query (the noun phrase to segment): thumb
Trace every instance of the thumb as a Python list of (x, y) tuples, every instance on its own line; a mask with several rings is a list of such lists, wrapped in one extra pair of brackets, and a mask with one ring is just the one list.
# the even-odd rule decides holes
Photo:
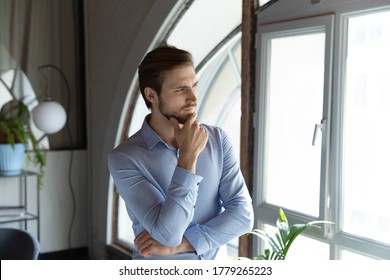
[(172, 125), (174, 129), (174, 133), (176, 134), (180, 132), (180, 127), (178, 122), (176, 118), (172, 117), (170, 119)]

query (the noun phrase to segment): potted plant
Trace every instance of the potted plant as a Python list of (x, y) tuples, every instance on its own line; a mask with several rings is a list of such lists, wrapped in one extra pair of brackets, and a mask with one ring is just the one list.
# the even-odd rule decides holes
[(257, 256), (253, 259), (260, 260), (285, 260), (288, 252), (293, 242), (304, 230), (317, 224), (329, 223), (333, 225), (333, 222), (325, 221), (312, 221), (305, 224), (295, 224), (289, 227), (288, 221), (282, 209), (279, 209), (279, 215), (276, 224), (278, 231), (272, 236), (268, 234), (265, 230), (261, 229), (253, 229), (249, 234), (255, 235), (259, 237), (264, 241), (269, 244), (270, 248), (265, 250), (264, 255)]
[[(34, 165), (38, 166), (39, 169), (38, 184), (41, 188), (44, 171), (44, 167), (46, 163), (46, 156), (44, 151), (39, 146), (39, 142), (32, 132), (30, 122), (31, 122), (30, 113), (26, 105), (20, 101), (15, 99), (3, 105), (0, 111), (0, 152), (0, 174), (1, 176), (17, 175), (21, 173), (23, 167), (26, 147), (30, 147), (32, 152), (28, 154), (27, 158), (32, 161)], [(21, 159), (16, 161), (15, 165), (6, 163), (6, 159), (12, 159), (13, 155), (19, 153)], [(11, 170), (7, 170), (7, 166), (11, 166)], [(7, 165), (2, 168), (1, 164)], [(6, 157), (2, 159), (2, 155)]]

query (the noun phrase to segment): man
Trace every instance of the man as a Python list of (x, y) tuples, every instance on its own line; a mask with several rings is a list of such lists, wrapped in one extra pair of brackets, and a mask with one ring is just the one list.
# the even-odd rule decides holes
[(216, 259), (220, 254), (221, 246), (251, 230), (253, 225), (253, 210), (250, 197), (234, 154), (232, 144), (224, 131), (219, 128), (200, 123), (196, 119), (195, 109), (197, 104), (196, 89), (198, 81), (195, 73), (192, 56), (186, 51), (164, 45), (153, 50), (145, 56), (138, 69), (140, 90), (145, 102), (151, 113), (145, 119), (141, 129), (113, 150), (109, 156), (109, 169), (119, 194), (124, 199), (129, 216), (133, 223), (136, 249), (133, 255), (133, 259)]

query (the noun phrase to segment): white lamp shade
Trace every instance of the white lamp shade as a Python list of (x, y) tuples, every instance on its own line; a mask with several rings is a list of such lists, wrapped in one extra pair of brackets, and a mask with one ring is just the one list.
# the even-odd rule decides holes
[(63, 107), (59, 103), (54, 101), (49, 100), (41, 103), (32, 110), (32, 117), (35, 124), (37, 128), (48, 134), (56, 133), (63, 128), (66, 122), (66, 113)]

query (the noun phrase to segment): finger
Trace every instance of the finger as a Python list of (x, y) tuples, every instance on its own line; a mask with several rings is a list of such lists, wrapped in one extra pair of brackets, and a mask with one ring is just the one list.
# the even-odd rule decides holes
[(199, 131), (203, 134), (204, 134), (208, 135), (207, 131), (205, 129), (202, 125), (199, 125)]
[(195, 113), (193, 113), (189, 115), (185, 123), (186, 124), (190, 124), (194, 123), (195, 119), (196, 121), (197, 114)]
[(147, 257), (151, 255), (151, 251), (152, 245), (147, 245), (149, 246), (145, 246), (137, 247), (138, 251), (142, 256)]
[(146, 256), (151, 254), (151, 250), (153, 245), (153, 242), (150, 240), (142, 244), (138, 247), (137, 248), (141, 255)]
[(135, 244), (139, 252), (142, 256), (147, 256), (151, 255), (151, 251), (153, 244), (154, 241), (153, 240), (151, 237), (145, 236), (145, 238), (142, 238), (136, 241), (139, 241)]
[(147, 257), (151, 256), (151, 253), (147, 251), (144, 251), (142, 252), (139, 253), (144, 257)]
[(203, 128), (198, 120), (195, 120), (192, 125), (193, 125), (201, 129), (203, 129)]
[(145, 230), (143, 231), (138, 235), (137, 236), (134, 241), (134, 242), (137, 247), (141, 244), (145, 242), (149, 237), (150, 236), (148, 232)]
[(172, 124), (174, 129), (174, 133), (177, 134), (180, 132), (180, 127), (178, 122), (176, 118), (172, 117), (171, 116), (170, 120)]
[(139, 240), (144, 236), (146, 236), (144, 235), (148, 233), (146, 232), (148, 231), (144, 230), (136, 236), (134, 240), (134, 242), (138, 242), (138, 240)]

